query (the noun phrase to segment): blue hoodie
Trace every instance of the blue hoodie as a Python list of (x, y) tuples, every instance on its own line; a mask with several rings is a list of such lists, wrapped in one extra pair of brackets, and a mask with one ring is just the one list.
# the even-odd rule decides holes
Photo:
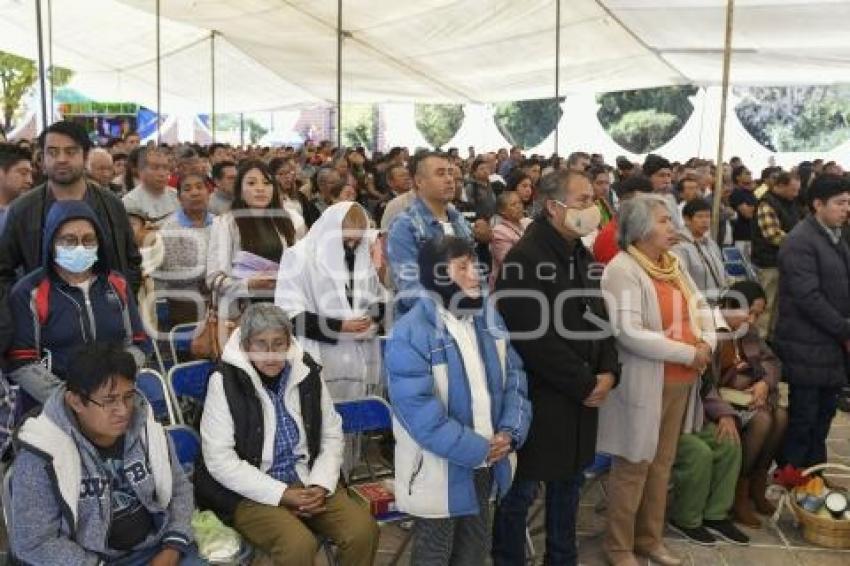
[[(148, 342), (132, 292), (124, 277), (111, 269), (104, 245), (98, 247), (98, 259), (93, 268), (94, 277), (87, 295), (81, 288), (70, 285), (58, 276), (54, 264), (54, 238), (60, 227), (69, 220), (84, 219), (92, 223), (101, 243), (105, 241), (103, 229), (90, 207), (84, 201), (60, 201), (53, 204), (48, 214), (43, 241), (43, 266), (19, 280), (12, 290), (9, 301), (13, 320), (14, 335), (8, 357), (11, 363), (11, 377), (24, 385), (38, 381), (53, 382), (65, 379), (70, 356), (79, 346), (96, 341), (122, 342), (134, 356), (139, 366), (143, 365), (148, 347)], [(39, 363), (46, 359), (50, 363)]]

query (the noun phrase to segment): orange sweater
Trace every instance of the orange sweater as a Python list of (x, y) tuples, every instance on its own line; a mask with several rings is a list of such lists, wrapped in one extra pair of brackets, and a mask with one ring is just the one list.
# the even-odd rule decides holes
[[(689, 309), (682, 293), (673, 283), (653, 279), (654, 284), (658, 298), (664, 334), (669, 339), (692, 345), (696, 345), (698, 341), (691, 328)], [(664, 371), (665, 383), (693, 383), (698, 376), (697, 371), (687, 366), (675, 363), (665, 362)]]

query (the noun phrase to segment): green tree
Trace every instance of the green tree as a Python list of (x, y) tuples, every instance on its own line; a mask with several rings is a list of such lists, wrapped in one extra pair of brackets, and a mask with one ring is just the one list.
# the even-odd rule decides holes
[(369, 148), (374, 148), (375, 140), (375, 114), (376, 110), (375, 105), (369, 104), (343, 104), (342, 109), (342, 116), (341, 127), (343, 142), (349, 146), (363, 146)]
[(844, 86), (764, 87), (740, 88), (734, 91), (742, 99), (735, 109), (737, 115), (745, 129), (761, 144), (774, 151), (827, 151), (850, 139), (850, 87)]
[[(6, 52), (0, 51), (0, 99), (3, 109), (3, 128), (6, 132), (11, 128), (13, 119), (20, 106), (21, 101), (35, 84), (38, 79), (38, 72), (35, 61)], [(55, 66), (48, 69), (48, 79), (55, 89), (69, 83), (73, 73), (67, 69)]]
[(627, 112), (624, 116), (607, 130), (609, 134), (619, 145), (635, 153), (644, 153), (661, 146), (673, 136), (681, 128), (681, 123), (677, 116), (652, 109)]
[(451, 140), (460, 128), (464, 117), (462, 105), (452, 104), (415, 104), (415, 120), (417, 128), (428, 142), (435, 147), (440, 148)]
[(497, 104), (494, 115), (496, 126), (502, 134), (511, 144), (529, 148), (539, 145), (555, 128), (563, 113), (560, 107), (559, 102), (563, 102), (563, 97), (558, 103), (553, 99), (526, 100)]
[[(253, 118), (245, 118), (244, 123), (245, 132), (247, 139), (247, 143), (255, 144), (269, 131)], [(238, 131), (240, 127), (240, 115), (235, 113), (220, 114), (216, 113), (216, 127), (217, 131)]]
[(600, 107), (597, 116), (601, 124), (617, 143), (632, 152), (643, 153), (656, 149), (671, 139), (687, 120), (694, 110), (689, 98), (697, 92), (697, 88), (692, 86), (674, 86), (607, 93), (596, 96)]

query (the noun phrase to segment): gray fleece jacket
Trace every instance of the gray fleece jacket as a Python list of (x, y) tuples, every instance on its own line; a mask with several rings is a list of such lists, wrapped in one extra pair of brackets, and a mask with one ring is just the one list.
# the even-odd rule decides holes
[[(97, 450), (82, 434), (64, 402), (65, 389), (63, 385), (48, 399), (40, 416), (26, 421), (17, 435), (21, 450), (14, 463), (11, 487), (11, 516), (9, 533), (12, 553), (17, 560), (31, 565), (60, 564), (64, 566), (95, 565), (111, 561), (127, 553), (108, 549), (107, 543), (111, 517), (111, 495), (109, 475)], [(154, 421), (148, 403), (139, 398), (124, 444), (124, 466), (139, 502), (152, 514), (154, 529), (134, 551), (166, 544), (185, 550), (192, 542), (191, 517), (194, 507), (193, 490), (180, 465), (163, 427)]]

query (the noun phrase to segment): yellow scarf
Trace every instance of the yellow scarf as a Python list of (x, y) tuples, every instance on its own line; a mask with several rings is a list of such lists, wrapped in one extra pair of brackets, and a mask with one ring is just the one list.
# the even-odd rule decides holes
[(627, 250), (628, 254), (642, 267), (651, 278), (672, 284), (678, 288), (682, 294), (688, 307), (691, 326), (696, 338), (701, 340), (702, 332), (698, 320), (698, 310), (700, 306), (701, 298), (695, 291), (684, 276), (681, 270), (678, 258), (670, 252), (664, 252), (661, 257), (660, 265), (649, 258), (633, 245), (630, 245)]

